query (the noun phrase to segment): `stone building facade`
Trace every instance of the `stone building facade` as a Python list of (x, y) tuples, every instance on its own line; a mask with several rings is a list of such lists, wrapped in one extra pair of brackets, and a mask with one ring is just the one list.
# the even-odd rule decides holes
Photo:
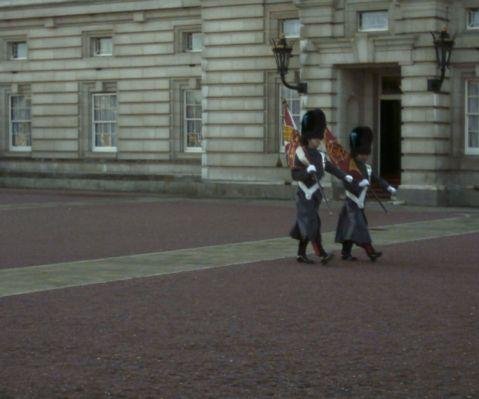
[[(368, 124), (377, 132), (372, 159), (375, 170), (400, 186), (402, 199), (414, 204), (479, 205), (479, 3), (475, 0), (34, 0), (0, 0), (0, 184), (7, 186), (167, 191), (174, 193), (279, 197), (291, 195), (290, 178), (282, 153), (280, 98), (286, 97), (297, 119), (307, 108), (322, 107), (332, 129), (344, 143), (348, 131), (357, 124)], [(300, 95), (281, 86), (269, 43), (283, 33), (295, 49), (288, 80), (300, 79), (308, 83), (308, 94)], [(428, 92), (427, 81), (439, 75), (431, 32), (446, 26), (456, 39), (450, 66), (440, 93)]]

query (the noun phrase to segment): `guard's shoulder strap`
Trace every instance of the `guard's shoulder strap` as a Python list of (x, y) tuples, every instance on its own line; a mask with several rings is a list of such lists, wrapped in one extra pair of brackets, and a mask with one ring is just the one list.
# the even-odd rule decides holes
[(323, 171), (326, 167), (326, 164), (327, 158), (325, 153), (321, 151), (317, 151), (320, 153), (322, 161)]
[(298, 146), (296, 150), (296, 155), (301, 163), (302, 163), (306, 166), (309, 166), (310, 164), (305, 151), (303, 147), (302, 146)]
[(372, 169), (371, 165), (367, 164), (365, 164), (367, 173), (368, 175), (368, 179), (370, 179), (372, 175)]

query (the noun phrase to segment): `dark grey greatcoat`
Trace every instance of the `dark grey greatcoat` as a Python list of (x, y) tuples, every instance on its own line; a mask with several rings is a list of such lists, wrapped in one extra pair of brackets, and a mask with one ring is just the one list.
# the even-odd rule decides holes
[[(364, 211), (351, 199), (347, 197), (339, 215), (336, 232), (335, 242), (342, 243), (345, 241), (351, 241), (357, 245), (369, 244), (372, 242), (368, 228), (368, 222)], [(385, 191), (389, 187), (388, 183), (373, 172), (368, 176), (366, 164), (358, 160), (355, 160), (358, 167), (363, 177), (373, 182), (377, 182)], [(361, 194), (363, 188), (358, 186), (359, 181), (357, 179), (352, 183), (344, 183), (345, 189), (357, 197)]]
[[(308, 240), (312, 242), (321, 242), (321, 222), (318, 214), (318, 210), (323, 197), (318, 189), (312, 196), (311, 199), (307, 199), (304, 193), (299, 186), (295, 196), (296, 201), (297, 217), (294, 225), (290, 232), (291, 237), (298, 240)], [(324, 176), (325, 171), (335, 176), (341, 180), (347, 175), (327, 160), (323, 165), (323, 161), (321, 153), (317, 150), (307, 147), (303, 147), (309, 162), (309, 163), (315, 165), (317, 172), (316, 174), (319, 180)], [(294, 168), (292, 170), (292, 179), (299, 182), (302, 182), (309, 188), (316, 184), (317, 180), (314, 174), (306, 172), (307, 166), (302, 163), (296, 155)]]

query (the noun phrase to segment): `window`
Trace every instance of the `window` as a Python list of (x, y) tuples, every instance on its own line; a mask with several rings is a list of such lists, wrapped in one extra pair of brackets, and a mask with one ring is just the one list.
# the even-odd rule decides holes
[(110, 37), (95, 37), (97, 38), (92, 38), (92, 55), (95, 56), (111, 56), (113, 53), (113, 45), (112, 38)]
[(479, 155), (479, 81), (466, 81), (466, 108), (465, 135), (466, 133), (465, 142), (466, 144), (465, 149), (467, 154), (475, 154)]
[(201, 32), (185, 32), (184, 35), (184, 51), (192, 52), (201, 51), (203, 47), (203, 36)]
[(18, 41), (20, 42), (13, 42), (9, 43), (9, 53), (10, 57), (8, 57), (12, 60), (18, 60), (27, 59), (28, 50), (27, 45), (27, 43), (23, 41), (22, 42)]
[(282, 103), (283, 99), (287, 101), (289, 109), (296, 125), (296, 126), (300, 132), (301, 118), (301, 106), (300, 97), (297, 91), (288, 88), (281, 84), (280, 85), (280, 109), (279, 113), (280, 117), (279, 125), (280, 127), (279, 131), (280, 139), (279, 141), (280, 145), (279, 152), (284, 152), (283, 124), (283, 108)]
[(468, 29), (479, 29), (479, 9), (470, 9), (472, 10), (468, 10), (468, 21), (467, 25)]
[(364, 32), (379, 31), (387, 31), (389, 27), (388, 26), (388, 11), (365, 11), (359, 13), (359, 30)]
[(283, 35), (287, 38), (299, 38), (300, 36), (300, 20), (298, 19), (286, 19), (281, 21), (281, 31)]
[(201, 90), (184, 90), (184, 106), (183, 123), (184, 147), (186, 152), (202, 151), (202, 113)]
[(22, 95), (12, 95), (9, 99), (9, 124), (10, 150), (15, 151), (31, 151), (31, 101), (29, 97)]
[(93, 151), (98, 151), (113, 152), (117, 150), (117, 98), (116, 94), (108, 94), (103, 93), (99, 94), (93, 94), (92, 103), (92, 114), (93, 118), (92, 122), (93, 138)]

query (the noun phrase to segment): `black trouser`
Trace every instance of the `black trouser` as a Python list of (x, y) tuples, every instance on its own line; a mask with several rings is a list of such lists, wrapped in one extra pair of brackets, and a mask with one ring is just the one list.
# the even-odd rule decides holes
[(354, 241), (347, 240), (342, 243), (342, 250), (341, 252), (343, 257), (347, 257), (351, 255), (352, 248), (354, 243), (352, 242)]
[[(327, 256), (327, 252), (324, 249), (321, 242), (313, 242), (313, 248), (316, 255), (322, 257)], [(306, 256), (306, 249), (309, 242), (309, 240), (305, 239), (300, 239), (298, 245), (298, 256)]]
[[(354, 242), (349, 240), (347, 240), (342, 243), (342, 255), (343, 257), (347, 257), (351, 255), (352, 248), (354, 244)], [(376, 252), (374, 248), (371, 243), (367, 243), (365, 244), (357, 245), (364, 249), (368, 256)]]

